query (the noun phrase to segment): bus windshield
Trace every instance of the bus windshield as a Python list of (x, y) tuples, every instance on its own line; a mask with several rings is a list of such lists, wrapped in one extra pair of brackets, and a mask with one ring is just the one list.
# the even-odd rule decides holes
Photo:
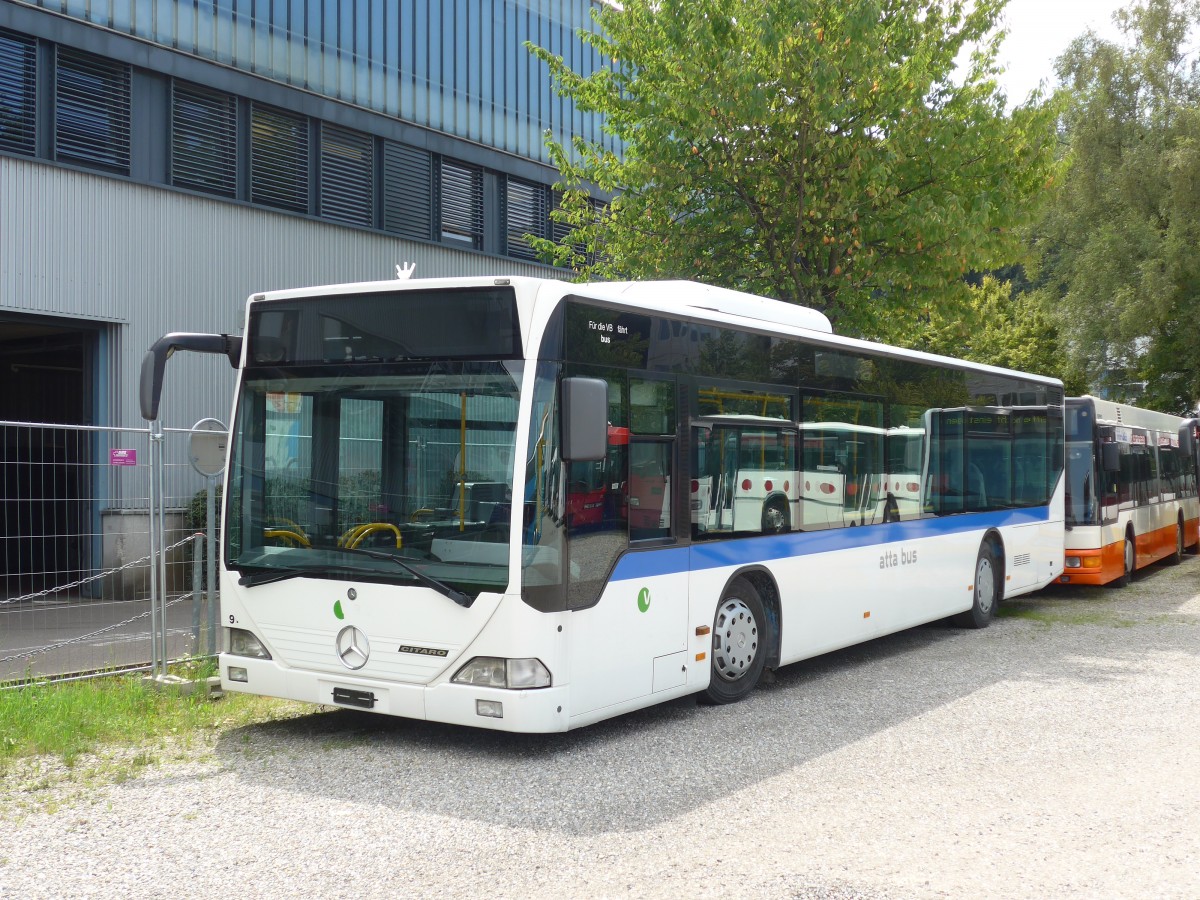
[(1097, 490), (1098, 485), (1092, 440), (1068, 442), (1067, 447), (1065, 475), (1065, 518), (1068, 525), (1100, 524), (1099, 510), (1101, 495)]
[(225, 549), (228, 566), (239, 571), (246, 585), (299, 575), (425, 585), (457, 599), (508, 587), (512, 476), (519, 387), (523, 363), (515, 359), (497, 362), (451, 362), (250, 369), (243, 381), (232, 450)]

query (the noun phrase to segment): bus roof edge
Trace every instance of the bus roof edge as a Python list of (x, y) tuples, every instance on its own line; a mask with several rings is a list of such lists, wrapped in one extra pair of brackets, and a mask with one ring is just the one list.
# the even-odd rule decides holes
[(660, 281), (598, 283), (592, 286), (616, 291), (628, 297), (715, 311), (744, 318), (792, 326), (825, 333), (834, 333), (829, 319), (819, 311), (787, 302), (731, 289), (685, 280), (665, 280)]

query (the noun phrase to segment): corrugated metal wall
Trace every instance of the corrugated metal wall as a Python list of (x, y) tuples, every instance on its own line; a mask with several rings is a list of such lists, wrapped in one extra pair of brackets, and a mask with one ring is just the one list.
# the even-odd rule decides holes
[[(20, 159), (0, 157), (0, 312), (23, 312), (109, 323), (109, 372), (100, 372), (101, 383), (110, 377), (113, 406), (105, 424), (141, 426), (136, 387), (142, 356), (153, 341), (169, 331), (240, 333), (246, 296), (257, 291), (308, 285), (391, 278), (398, 262), (416, 262), (416, 277), (468, 275), (552, 275), (547, 267), (386, 237), (372, 232), (322, 223)], [(162, 405), (163, 425), (183, 428), (208, 415), (227, 421), (234, 382), (231, 368), (222, 358), (179, 353), (168, 367)]]

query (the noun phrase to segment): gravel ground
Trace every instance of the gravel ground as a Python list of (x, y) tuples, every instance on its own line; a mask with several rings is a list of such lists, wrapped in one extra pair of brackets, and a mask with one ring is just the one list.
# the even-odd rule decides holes
[(787, 668), (743, 703), (714, 709), (683, 700), (561, 736), (511, 736), (328, 710), (222, 733), (208, 746), (141, 757), (94, 760), (65, 773), (38, 760), (0, 778), (0, 897), (465, 897), (766, 897), (779, 898), (1042, 897), (1199, 897), (1200, 887), (1200, 558), (1188, 557), (1180, 567), (1156, 567), (1127, 590), (1053, 589), (1008, 603), (1003, 617), (982, 633), (931, 625)]

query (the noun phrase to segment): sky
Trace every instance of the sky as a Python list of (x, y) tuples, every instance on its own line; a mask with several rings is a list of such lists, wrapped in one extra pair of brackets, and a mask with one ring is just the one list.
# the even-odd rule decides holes
[(1009, 33), (1000, 48), (999, 58), (1006, 71), (1000, 81), (1011, 106), (1023, 102), (1043, 79), (1048, 90), (1055, 84), (1054, 61), (1073, 39), (1090, 27), (1104, 39), (1120, 42), (1121, 36), (1112, 21), (1112, 12), (1131, 4), (1129, 0), (1009, 0), (1003, 16)]

